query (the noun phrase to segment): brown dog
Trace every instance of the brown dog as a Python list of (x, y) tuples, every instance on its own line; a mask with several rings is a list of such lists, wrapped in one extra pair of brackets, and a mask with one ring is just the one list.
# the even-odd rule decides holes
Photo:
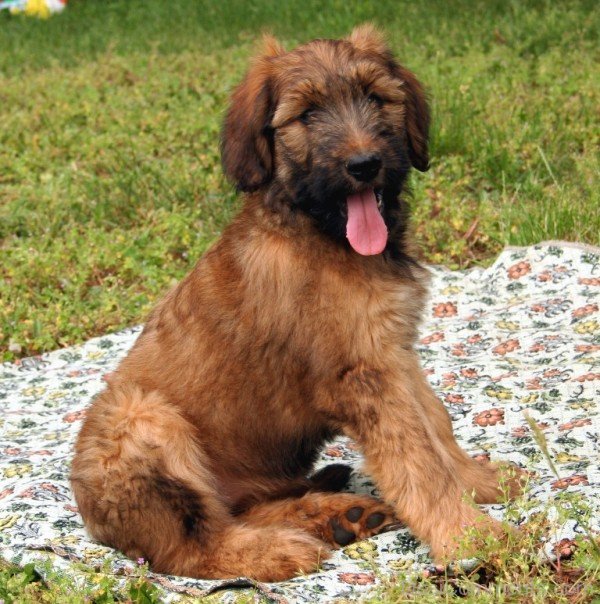
[[(245, 575), (261, 580), (281, 580), (316, 568), (330, 547), (378, 533), (396, 516), (432, 546), (433, 557), (446, 560), (466, 526), (493, 523), (465, 499), (472, 494), (478, 502), (495, 502), (500, 494), (496, 468), (473, 461), (455, 443), (449, 416), (425, 380), (413, 345), (426, 292), (426, 272), (411, 258), (405, 236), (406, 212), (399, 196), (411, 165), (426, 171), (429, 114), (423, 91), (414, 75), (396, 63), (379, 36), (371, 27), (360, 27), (344, 40), (317, 40), (286, 53), (272, 40), (234, 93), (223, 131), (223, 161), (226, 172), (247, 195), (243, 210), (194, 269), (154, 310), (136, 344), (90, 409), (76, 447), (71, 480), (79, 508), (92, 535), (134, 557), (145, 557), (156, 571), (199, 577), (221, 578)], [(332, 466), (307, 479), (319, 449), (333, 434), (347, 433), (362, 447), (368, 469), (389, 506), (369, 497), (338, 493), (350, 475), (344, 466)]]

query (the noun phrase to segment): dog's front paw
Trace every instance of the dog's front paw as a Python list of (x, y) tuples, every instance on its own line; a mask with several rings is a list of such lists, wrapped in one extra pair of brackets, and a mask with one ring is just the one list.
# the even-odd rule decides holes
[(470, 460), (469, 466), (460, 468), (461, 481), (468, 495), (473, 497), (476, 503), (482, 504), (497, 503), (513, 499), (524, 491), (529, 474), (517, 466), (509, 463), (491, 463), (487, 461), (480, 461)]
[(440, 522), (433, 531), (429, 540), (431, 546), (430, 555), (438, 563), (447, 564), (455, 560), (475, 557), (481, 548), (482, 543), (492, 534), (499, 541), (504, 541), (507, 535), (503, 525), (470, 505), (462, 502), (458, 514), (454, 513), (448, 514), (445, 521)]
[(514, 464), (506, 462), (502, 462), (495, 465), (496, 472), (498, 477), (500, 490), (502, 494), (501, 498), (503, 501), (507, 500), (511, 500), (517, 497), (523, 493), (531, 477), (531, 473), (521, 468)]

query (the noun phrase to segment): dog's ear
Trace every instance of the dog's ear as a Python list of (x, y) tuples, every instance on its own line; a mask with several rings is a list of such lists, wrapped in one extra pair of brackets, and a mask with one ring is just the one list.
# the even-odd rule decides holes
[(429, 164), (428, 142), (429, 138), (430, 112), (426, 96), (422, 86), (413, 73), (393, 61), (392, 70), (396, 78), (402, 82), (401, 86), (405, 93), (406, 127), (409, 157), (413, 166), (418, 170), (423, 172), (428, 170)]
[(390, 54), (384, 38), (383, 34), (375, 28), (375, 26), (369, 23), (364, 24), (356, 27), (346, 39), (361, 51), (375, 53), (381, 55), (386, 55)]
[(426, 171), (429, 167), (428, 142), (430, 119), (430, 114), (425, 93), (421, 85), (414, 74), (397, 63), (387, 45), (383, 34), (372, 25), (367, 23), (355, 28), (347, 38), (355, 47), (364, 52), (375, 54), (389, 66), (395, 78), (401, 81), (401, 86), (405, 93), (406, 125), (409, 157), (413, 166), (420, 171)]
[(274, 109), (273, 89), (272, 84), (273, 71), (272, 58), (284, 52), (274, 38), (265, 37), (263, 41), (264, 50), (259, 57), (255, 59), (243, 81), (233, 92), (229, 109), (226, 115), (222, 131), (221, 140), (222, 163), (226, 174), (236, 185), (239, 190), (248, 192), (256, 190), (271, 180), (273, 165), (272, 149), (273, 145), (273, 135), (270, 125)]

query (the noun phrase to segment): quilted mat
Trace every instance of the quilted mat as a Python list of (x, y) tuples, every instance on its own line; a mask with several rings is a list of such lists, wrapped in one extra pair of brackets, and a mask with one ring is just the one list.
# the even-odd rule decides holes
[[(600, 462), (599, 458), (600, 398), (600, 249), (552, 241), (531, 247), (506, 249), (489, 268), (458, 272), (432, 267), (433, 282), (419, 347), (426, 375), (451, 414), (458, 441), (470, 454), (511, 461), (534, 472), (529, 495), (548, 511), (559, 493), (580, 492), (592, 507), (592, 530), (600, 530)], [(88, 405), (103, 386), (103, 375), (113, 370), (141, 332), (137, 327), (72, 347), (0, 367), (0, 557), (18, 563), (46, 560), (75, 574), (82, 564), (124, 574), (136, 564), (94, 541), (86, 534), (67, 481), (73, 444)], [(398, 571), (422, 570), (430, 564), (426, 549), (405, 530), (386, 533), (336, 552), (319, 573), (276, 584), (255, 584), (254, 588), (278, 601), (308, 602), (358, 598)], [(318, 465), (341, 461), (355, 466), (353, 491), (375, 493), (368, 477), (361, 473), (361, 456), (354, 442), (339, 438), (324, 449)], [(171, 600), (183, 593), (199, 596), (215, 589), (249, 585), (243, 581), (228, 584), (149, 574)], [(527, 413), (544, 433), (559, 476), (553, 474), (525, 419)], [(571, 520), (557, 527), (555, 539), (571, 538), (585, 529)], [(503, 505), (484, 506), (496, 517), (502, 517)]]

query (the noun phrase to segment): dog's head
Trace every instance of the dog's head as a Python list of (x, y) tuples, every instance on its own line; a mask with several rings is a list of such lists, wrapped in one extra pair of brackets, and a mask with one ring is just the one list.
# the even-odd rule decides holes
[(241, 191), (265, 190), (265, 199), (281, 199), (312, 216), (323, 231), (339, 241), (347, 240), (358, 253), (369, 255), (382, 252), (387, 244), (389, 230), (397, 219), (398, 197), (411, 165), (422, 171), (428, 169), (428, 138), (429, 113), (423, 89), (413, 74), (398, 64), (378, 33), (371, 26), (361, 26), (344, 40), (316, 40), (287, 53), (272, 39), (267, 39), (265, 52), (255, 60), (244, 80), (234, 92), (223, 130), (222, 157), (225, 171)]

